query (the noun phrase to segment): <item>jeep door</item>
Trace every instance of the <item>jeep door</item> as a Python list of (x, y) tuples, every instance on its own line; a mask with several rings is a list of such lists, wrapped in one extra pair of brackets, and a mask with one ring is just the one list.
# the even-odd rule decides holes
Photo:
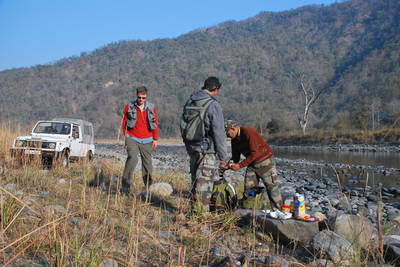
[(78, 125), (73, 125), (72, 132), (72, 136), (71, 147), (70, 156), (75, 157), (81, 157), (85, 156), (84, 153), (85, 152), (84, 149), (82, 141), (83, 140), (82, 131)]

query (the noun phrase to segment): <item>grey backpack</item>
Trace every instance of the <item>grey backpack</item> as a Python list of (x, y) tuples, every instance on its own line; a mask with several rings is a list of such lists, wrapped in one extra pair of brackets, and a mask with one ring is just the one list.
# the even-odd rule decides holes
[(206, 135), (206, 131), (204, 121), (205, 116), (209, 106), (213, 102), (213, 98), (207, 98), (196, 101), (189, 101), (184, 105), (180, 126), (181, 131), (181, 135), (184, 141), (196, 142), (201, 141)]

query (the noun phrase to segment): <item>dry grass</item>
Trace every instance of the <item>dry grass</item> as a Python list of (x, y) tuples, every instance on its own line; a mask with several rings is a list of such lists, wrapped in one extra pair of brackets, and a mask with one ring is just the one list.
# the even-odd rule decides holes
[[(177, 190), (176, 196), (161, 200), (146, 199), (139, 197), (144, 188), (140, 182), (136, 182), (134, 196), (126, 197), (116, 193), (107, 193), (96, 187), (89, 187), (87, 182), (94, 178), (94, 166), (75, 164), (68, 171), (59, 169), (44, 171), (30, 166), (20, 169), (9, 170), (7, 177), (2, 177), (1, 192), (1, 223), (0, 262), (7, 264), (23, 259), (38, 259), (53, 266), (65, 266), (72, 263), (78, 266), (98, 266), (105, 258), (114, 259), (122, 266), (158, 265), (178, 266), (206, 264), (216, 260), (217, 256), (212, 253), (213, 248), (223, 248), (233, 255), (238, 255), (244, 251), (250, 250), (257, 255), (257, 250), (254, 245), (256, 237), (248, 230), (239, 228), (236, 224), (237, 218), (229, 214), (209, 214), (205, 216), (189, 215), (187, 198), (183, 197), (184, 191), (190, 188), (183, 175), (157, 176), (155, 180), (170, 181)], [(112, 176), (122, 171), (120, 167), (105, 164), (103, 166)], [(55, 205), (62, 206), (61, 211), (50, 209)], [(16, 184), (16, 189), (10, 189), (10, 184)]]
[[(115, 192), (112, 182), (108, 187), (88, 186), (94, 179), (99, 168), (110, 178), (119, 176), (122, 172), (122, 163), (114, 163), (107, 161), (92, 163), (75, 163), (68, 169), (59, 167), (49, 170), (43, 170), (40, 164), (31, 164), (17, 168), (13, 167), (10, 159), (7, 172), (0, 174), (0, 263), (5, 265), (14, 263), (18, 266), (32, 266), (39, 263), (45, 266), (98, 266), (106, 259), (115, 260), (119, 266), (191, 266), (206, 265), (224, 261), (228, 257), (235, 260), (242, 258), (245, 263), (251, 265), (249, 258), (257, 257), (261, 258), (273, 254), (283, 254), (282, 250), (276, 247), (269, 236), (258, 233), (254, 227), (238, 227), (238, 218), (230, 213), (212, 214), (197, 216), (190, 213), (187, 193), (191, 187), (184, 173), (174, 172), (161, 175), (155, 174), (154, 180), (172, 183), (175, 192), (172, 196), (162, 199), (143, 194), (146, 190), (138, 174), (135, 174), (133, 195), (127, 197)], [(13, 138), (21, 132), (0, 126), (2, 140), (0, 153), (5, 159)]]
[(266, 251), (259, 251), (252, 245), (256, 238), (250, 230), (239, 228), (236, 223), (238, 219), (231, 214), (209, 214), (205, 216), (197, 216), (190, 214), (187, 193), (191, 187), (187, 178), (183, 173), (156, 174), (153, 180), (170, 182), (176, 191), (174, 195), (165, 199), (159, 199), (155, 197), (142, 197), (145, 189), (139, 175), (135, 174), (133, 195), (128, 197), (115, 192), (111, 185), (107, 188), (88, 186), (95, 179), (96, 169), (101, 168), (106, 176), (111, 178), (121, 175), (123, 167), (121, 163), (96, 162), (97, 167), (92, 163), (75, 163), (68, 169), (57, 167), (50, 170), (43, 170), (40, 163), (16, 166), (8, 154), (13, 138), (27, 132), (20, 129), (13, 130), (9, 125), (1, 125), (0, 130), (1, 141), (0, 154), (8, 169), (0, 175), (0, 263), (6, 265), (12, 263), (29, 266), (35, 262), (55, 266), (98, 266), (104, 259), (112, 259), (118, 262), (119, 266), (178, 266), (206, 264), (218, 260), (219, 256), (213, 249), (224, 249), (224, 255), (230, 255), (235, 258), (245, 251), (260, 255)]
[(4, 122), (0, 124), (0, 161), (8, 161), (10, 160), (9, 153), (8, 153), (13, 141), (17, 136), (26, 135), (28, 134), (30, 130), (26, 127), (22, 127), (18, 124), (15, 124), (11, 122)]

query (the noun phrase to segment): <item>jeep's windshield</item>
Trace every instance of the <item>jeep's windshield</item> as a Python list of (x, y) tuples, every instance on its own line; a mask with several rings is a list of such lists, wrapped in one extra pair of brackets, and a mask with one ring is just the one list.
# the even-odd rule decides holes
[(33, 131), (35, 133), (55, 134), (59, 134), (66, 135), (70, 134), (71, 130), (71, 124), (67, 123), (53, 122), (39, 122)]

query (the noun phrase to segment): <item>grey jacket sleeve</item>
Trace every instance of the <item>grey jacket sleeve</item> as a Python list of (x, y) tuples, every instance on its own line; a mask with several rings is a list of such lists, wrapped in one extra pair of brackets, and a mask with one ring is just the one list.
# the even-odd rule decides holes
[(208, 112), (210, 120), (210, 131), (213, 138), (213, 139), (215, 150), (220, 160), (229, 161), (226, 149), (226, 135), (224, 127), (224, 120), (222, 108), (220, 104), (216, 101), (215, 101), (211, 104), (210, 104)]

